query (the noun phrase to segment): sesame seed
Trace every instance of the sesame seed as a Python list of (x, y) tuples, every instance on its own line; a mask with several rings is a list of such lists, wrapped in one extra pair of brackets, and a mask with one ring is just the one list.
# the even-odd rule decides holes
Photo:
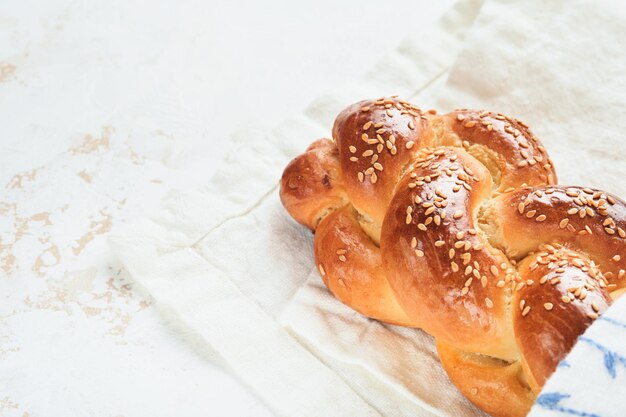
[(597, 319), (598, 318), (598, 314), (596, 313), (589, 313), (588, 312), (587, 317), (593, 320)]
[(499, 271), (498, 268), (494, 265), (491, 265), (490, 268), (491, 273), (496, 277), (500, 276), (499, 275)]
[(467, 128), (470, 128), (475, 126), (476, 125), (476, 121), (470, 121), (466, 123), (463, 125)]
[(361, 138), (363, 141), (367, 141), (369, 140), (369, 136), (365, 133), (364, 132), (361, 136)]
[(322, 265), (323, 264), (318, 264), (318, 269), (320, 273), (320, 274), (322, 277), (326, 275), (326, 273)]
[(373, 155), (374, 154), (373, 150), (369, 150), (369, 149), (365, 151), (362, 154), (363, 157), (368, 157)]
[(353, 156), (348, 159), (353, 162), (357, 162), (358, 161), (358, 157), (355, 157)]
[(367, 112), (371, 109), (370, 108), (369, 106), (364, 106), (366, 107), (362, 107), (360, 110), (363, 112)]
[(537, 211), (535, 210), (531, 210), (527, 212), (526, 215), (527, 218), (533, 218)]
[(501, 280), (497, 282), (496, 286), (499, 288), (500, 288), (504, 287), (505, 283), (505, 281), (503, 280)]
[(453, 259), (455, 255), (455, 251), (454, 248), (450, 248), (448, 254), (450, 259)]
[(548, 311), (552, 310), (553, 308), (553, 304), (548, 302), (544, 304), (544, 308)]
[(408, 141), (407, 143), (406, 141), (405, 148), (407, 149), (411, 149), (414, 145), (415, 142), (413, 141)]
[(569, 219), (567, 218), (565, 218), (561, 220), (559, 224), (559, 227), (562, 229), (566, 228), (567, 224), (568, 226)]
[(485, 303), (487, 307), (491, 309), (492, 307), (493, 309), (494, 304), (490, 298), (485, 298)]
[(372, 167), (368, 167), (370, 168), (366, 169), (364, 173), (367, 175), (370, 175), (374, 173), (374, 168)]
[(426, 225), (425, 225), (422, 223), (418, 223), (418, 225), (417, 226), (419, 230), (426, 231), (427, 229)]
[(418, 257), (422, 257), (424, 256), (424, 252), (421, 250), (417, 249), (416, 248), (415, 253)]
[(363, 172), (359, 172), (357, 173), (357, 177), (359, 181), (359, 182), (363, 182), (364, 180), (364, 176)]
[(383, 166), (380, 163), (376, 162), (377, 163), (373, 163), (375, 164), (373, 165), (376, 170), (381, 171), (383, 170)]
[(339, 258), (340, 261), (345, 262), (346, 262), (347, 259), (345, 255), (340, 255)]
[(459, 121), (463, 121), (465, 118), (466, 117), (462, 114), (457, 114), (457, 120)]
[(371, 126), (373, 122), (371, 121), (369, 121), (363, 125), (363, 130), (368, 130)]
[(376, 173), (374, 172), (373, 172), (370, 177), (370, 180), (372, 184), (375, 184), (377, 181), (378, 177)]
[(374, 126), (375, 128), (379, 128), (383, 126), (384, 126), (384, 122), (378, 122), (380, 123), (376, 123)]
[(529, 312), (531, 308), (530, 306), (526, 306), (522, 312), (522, 316), (525, 317)]
[(415, 128), (415, 123), (414, 125), (413, 121), (409, 121), (408, 126), (411, 130), (414, 130)]
[(453, 272), (457, 272), (459, 271), (459, 267), (457, 263), (453, 261), (451, 263), (451, 268)]
[(445, 241), (441, 240), (437, 240), (439, 241), (436, 241), (434, 245), (437, 247), (441, 247), (441, 246), (445, 245)]
[(599, 312), (599, 308), (597, 304), (595, 303), (591, 303), (591, 306), (592, 308), (596, 313)]
[(417, 240), (414, 236), (411, 241), (411, 246), (412, 248), (416, 248), (417, 244)]
[(343, 249), (338, 249), (336, 252), (337, 255), (341, 255), (347, 253), (347, 250)]
[(522, 202), (518, 204), (518, 212), (521, 214), (525, 213), (524, 212), (525, 206), (524, 202)]
[(412, 220), (412, 215), (409, 213), (407, 213), (405, 221), (406, 224), (410, 224)]
[(340, 286), (345, 288), (346, 286), (346, 285), (343, 279), (339, 278), (338, 281), (338, 283)]
[(461, 291), (461, 295), (466, 295), (469, 291), (469, 287), (463, 287)]
[[(488, 281), (487, 277), (483, 275), (481, 278), (481, 284), (483, 288), (487, 287)], [(476, 271), (475, 269), (474, 271)]]
[(616, 255), (612, 257), (612, 260), (616, 262), (620, 261), (621, 257), (620, 255)]
[(546, 220), (547, 217), (545, 215), (542, 215), (538, 216), (537, 217), (535, 220), (538, 222), (542, 222), (542, 221)]

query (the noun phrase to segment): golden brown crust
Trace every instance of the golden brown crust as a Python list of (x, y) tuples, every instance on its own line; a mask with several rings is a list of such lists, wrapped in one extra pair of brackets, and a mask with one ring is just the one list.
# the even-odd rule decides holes
[(291, 161), (284, 170), (280, 185), (280, 197), (284, 206), (293, 218), (300, 223), (314, 230), (321, 219), (331, 211), (346, 204), (347, 199), (341, 173), (337, 150), (334, 144), (329, 139), (320, 139), (309, 146), (306, 152)]
[(380, 250), (361, 228), (357, 220), (357, 215), (353, 207), (345, 206), (326, 217), (319, 225), (316, 232), (315, 245), (315, 258), (318, 269), (327, 287), (337, 298), (357, 311), (368, 317), (381, 320), (389, 323), (409, 326), (414, 325), (400, 306), (395, 298), (387, 281), (382, 265)]
[(471, 401), (494, 416), (524, 416), (542, 385), (587, 326), (626, 290), (626, 203), (607, 193), (585, 188), (556, 186), (556, 173), (546, 150), (523, 122), (496, 112), (460, 110), (441, 116), (423, 111), (394, 97), (359, 102), (339, 114), (333, 127), (334, 141), (319, 140), (286, 167), (281, 183), (281, 199), (292, 217), (315, 231), (315, 259), (326, 286), (338, 299), (366, 316), (396, 324), (421, 327), (435, 337), (442, 362), (452, 380)]
[(463, 109), (449, 113), (441, 117), (445, 127), (441, 135), (441, 144), (451, 146), (461, 146), (478, 159), (491, 171), (497, 189), (501, 191), (526, 185), (530, 186), (556, 183), (556, 175), (552, 162), (544, 148), (538, 139), (522, 121), (499, 113)]
[(545, 243), (557, 242), (568, 247), (575, 248), (586, 254), (600, 267), (612, 291), (626, 287), (626, 203), (613, 195), (596, 189), (567, 186), (550, 186), (519, 189), (496, 198), (493, 204), (493, 211), (498, 214), (498, 231), (494, 237), (510, 257), (519, 259)]
[(584, 255), (558, 245), (544, 245), (539, 252), (525, 258), (518, 266), (518, 272), (525, 278), (524, 285), (515, 292), (513, 320), (515, 335), (529, 383), (535, 393), (538, 393), (548, 377), (553, 373), (557, 365), (572, 348), (576, 340), (593, 321), (608, 308), (611, 302), (606, 285), (606, 280), (594, 263)]
[(419, 148), (430, 146), (432, 141), (428, 120), (422, 114), (421, 110), (406, 102), (393, 98), (377, 100), (367, 100), (359, 102), (347, 108), (338, 115), (333, 127), (333, 136), (337, 143), (348, 195), (353, 205), (362, 213), (367, 215), (380, 226), (383, 219), (395, 185), (402, 170)]
[(519, 362), (510, 363), (491, 357), (463, 352), (438, 340), (437, 347), (439, 357), (451, 380), (471, 402), (494, 417), (522, 417), (527, 415), (534, 401), (534, 395), (524, 380), (524, 372)]
[(502, 254), (492, 249), (486, 240), (478, 232), (474, 217), (479, 205), (491, 193), (491, 181), (489, 173), (475, 158), (460, 149), (450, 148), (437, 148), (437, 150), (427, 150), (414, 162), (414, 166), (399, 183), (384, 223), (381, 244), (387, 277), (405, 311), (422, 328), (435, 337), (465, 350), (507, 358), (513, 358), (517, 350), (513, 344), (511, 323), (507, 316), (508, 302), (505, 292), (495, 285), (499, 276), (504, 276), (510, 265)]

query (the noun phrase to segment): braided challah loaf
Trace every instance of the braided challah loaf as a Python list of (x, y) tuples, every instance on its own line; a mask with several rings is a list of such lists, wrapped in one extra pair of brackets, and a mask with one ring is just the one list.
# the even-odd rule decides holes
[(435, 337), (440, 358), (451, 379), (472, 402), (494, 416), (525, 416), (542, 386), (581, 333), (626, 289), (626, 203), (609, 193), (587, 188), (556, 185), (556, 173), (546, 150), (523, 122), (495, 112), (460, 110), (440, 116), (432, 111), (426, 112), (394, 97), (355, 103), (343, 111), (334, 122), (333, 140), (319, 139), (285, 168), (281, 183), (280, 198), (292, 217), (315, 232), (315, 261), (326, 286), (341, 301), (366, 316), (390, 323), (421, 328)]

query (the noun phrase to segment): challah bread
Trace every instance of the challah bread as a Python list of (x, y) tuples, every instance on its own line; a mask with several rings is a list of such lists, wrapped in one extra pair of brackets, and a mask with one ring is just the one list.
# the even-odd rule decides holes
[(626, 205), (614, 195), (586, 188), (557, 186), (553, 165), (543, 146), (523, 122), (501, 114), (484, 111), (460, 110), (440, 116), (392, 97), (355, 103), (338, 116), (333, 127), (334, 140), (320, 139), (286, 167), (281, 182), (280, 199), (293, 218), (315, 231), (315, 259), (326, 286), (338, 299), (366, 316), (390, 323), (421, 328), (435, 337), (441, 361), (451, 379), (473, 403), (495, 416), (521, 416), (527, 413), (542, 385), (587, 326), (625, 289)]

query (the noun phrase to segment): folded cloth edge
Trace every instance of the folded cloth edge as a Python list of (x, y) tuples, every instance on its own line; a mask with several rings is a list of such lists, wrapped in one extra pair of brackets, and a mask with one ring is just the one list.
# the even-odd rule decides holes
[[(190, 246), (228, 219), (244, 214), (275, 187), (279, 173), (264, 168), (250, 176), (255, 167), (237, 167), (237, 158), (230, 158), (229, 164), (222, 167), (211, 180), (203, 192), (172, 193), (164, 207), (154, 218), (140, 220), (123, 231), (116, 231), (109, 239), (111, 248), (134, 279), (160, 303), (173, 303), (180, 318), (199, 332), (202, 337), (219, 352), (235, 372), (278, 414), (288, 416), (375, 416), (380, 414), (307, 350), (256, 305), (244, 296), (229, 279), (218, 271), (212, 271), (208, 265)], [(285, 139), (304, 132), (318, 132), (324, 136), (331, 116), (319, 109), (340, 108), (361, 96), (369, 94), (380, 95), (391, 91), (406, 97), (414, 96), (443, 74), (451, 65), (460, 48), (464, 31), (470, 27), (483, 1), (460, 1), (442, 18), (426, 43), (421, 36), (411, 37), (378, 64), (361, 80), (343, 88), (340, 94), (326, 95), (311, 104), (302, 116), (287, 120), (266, 137), (267, 141), (245, 142), (253, 153), (269, 148), (276, 156), (268, 163), (280, 168), (301, 149), (289, 148)], [(220, 177), (241, 175), (237, 194), (223, 198), (232, 204), (214, 205), (206, 197), (213, 187), (217, 191)], [(245, 349), (245, 341), (255, 340), (253, 332), (265, 338), (271, 333), (273, 344), (262, 349)], [(312, 383), (301, 389), (301, 380), (295, 379), (289, 365), (299, 362), (299, 369), (308, 368), (308, 377)], [(219, 326), (224, 313), (241, 324)], [(198, 289), (193, 298), (177, 289), (188, 285)], [(183, 217), (169, 205), (183, 208)], [(247, 323), (256, 323), (252, 333)], [(146, 265), (136, 259), (150, 259)], [(272, 362), (271, 373), (266, 367)]]

